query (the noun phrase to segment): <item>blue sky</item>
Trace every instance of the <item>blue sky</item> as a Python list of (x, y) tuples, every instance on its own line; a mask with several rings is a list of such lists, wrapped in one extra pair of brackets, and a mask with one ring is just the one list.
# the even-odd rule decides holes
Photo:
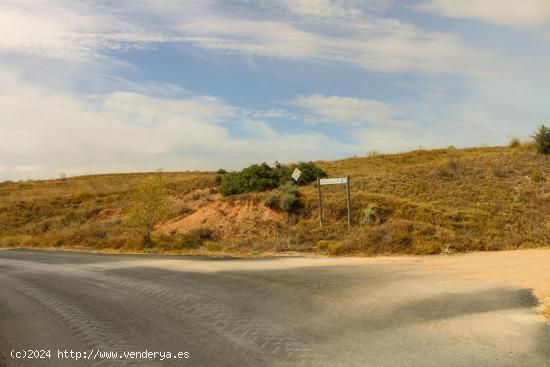
[(0, 180), (56, 177), (61, 172), (72, 175), (106, 172), (150, 171), (162, 166), (166, 170), (236, 169), (255, 162), (289, 161), (340, 158), (372, 151), (397, 152), (420, 148), (506, 144), (512, 137), (527, 139), (538, 124), (550, 121), (550, 0), (231, 0), (137, 0), (103, 1), (79, 0), (0, 0)]

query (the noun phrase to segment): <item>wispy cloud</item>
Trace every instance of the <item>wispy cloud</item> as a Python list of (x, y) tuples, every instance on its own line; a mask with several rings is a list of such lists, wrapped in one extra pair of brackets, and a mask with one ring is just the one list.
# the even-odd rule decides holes
[(411, 124), (403, 119), (403, 115), (401, 111), (395, 107), (379, 101), (349, 97), (333, 96), (326, 97), (322, 95), (318, 94), (314, 95), (298, 97), (290, 103), (305, 110), (309, 114), (305, 121), (312, 123), (318, 122), (343, 125), (362, 125), (366, 124), (377, 125), (388, 127), (399, 127), (410, 126)]
[(365, 9), (382, 9), (392, 3), (386, 0), (354, 1), (305, 0), (295, 1), (280, 0), (273, 3), (251, 3), (248, 11), (243, 13), (231, 8), (231, 3), (214, 4), (210, 1), (163, 2), (142, 0), (125, 7), (124, 2), (107, 5), (101, 2), (65, 0), (44, 0), (40, 2), (7, 0), (0, 4), (0, 53), (11, 53), (73, 59), (112, 56), (114, 52), (135, 48), (144, 48), (167, 42), (187, 42), (206, 49), (285, 59), (295, 59), (342, 63), (369, 70), (388, 72), (415, 71), (426, 73), (448, 73), (466, 75), (492, 75), (503, 72), (507, 65), (490, 53), (467, 45), (458, 36), (437, 32), (425, 31), (411, 24), (394, 19), (385, 18), (374, 10), (365, 14)]
[(488, 76), (502, 74), (509, 66), (490, 53), (464, 44), (457, 36), (443, 33), (428, 32), (406, 23), (394, 19), (374, 18), (352, 20), (345, 22), (335, 22), (331, 19), (326, 21), (320, 20), (315, 27), (308, 23), (263, 19), (245, 19), (214, 14), (202, 18), (181, 22), (178, 28), (185, 40), (203, 48), (286, 59), (302, 59), (325, 62), (338, 62), (369, 70), (388, 72), (419, 71), (426, 73), (446, 73), (476, 76)]
[(144, 24), (117, 12), (97, 2), (64, 0), (55, 1), (51, 0), (43, 0), (38, 2), (25, 0), (7, 0), (0, 3), (0, 52), (50, 57), (55, 58), (78, 59), (103, 56), (110, 51), (118, 51), (130, 48), (141, 48), (151, 44), (176, 41), (177, 37), (168, 34), (163, 30), (146, 23)]
[(430, 0), (415, 7), (417, 9), (431, 12), (449, 17), (460, 18), (468, 18), (503, 25), (515, 26), (536, 25), (545, 23), (550, 21), (550, 0), (462, 0), (458, 1), (454, 0)]

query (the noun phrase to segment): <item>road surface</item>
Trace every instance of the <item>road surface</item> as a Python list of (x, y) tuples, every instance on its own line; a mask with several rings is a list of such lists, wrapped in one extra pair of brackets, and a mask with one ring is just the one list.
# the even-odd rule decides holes
[[(459, 281), (441, 271), (430, 271), (420, 256), (396, 260), (389, 258), (376, 259), (303, 257), (227, 260), (153, 255), (111, 255), (25, 250), (1, 250), (0, 258), (0, 366), (367, 366), (542, 366), (550, 366), (550, 326), (536, 311), (538, 302), (529, 289), (488, 281)], [(50, 350), (51, 358), (36, 359), (12, 358), (13, 352)], [(90, 359), (91, 353), (105, 352), (142, 352), (137, 358), (125, 357)], [(60, 358), (59, 351), (81, 353), (81, 359)], [(145, 352), (172, 352), (171, 358), (148, 357)]]

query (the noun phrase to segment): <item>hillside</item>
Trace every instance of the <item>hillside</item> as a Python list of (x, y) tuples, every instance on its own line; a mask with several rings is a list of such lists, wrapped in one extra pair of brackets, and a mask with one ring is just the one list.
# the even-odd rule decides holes
[(332, 177), (351, 175), (353, 224), (351, 232), (347, 232), (344, 186), (323, 187), (325, 225), (319, 229), (317, 210), (317, 193), (314, 185), (299, 188), (304, 207), (292, 215), (266, 208), (263, 204), (266, 192), (223, 197), (217, 192), (217, 174), (192, 172), (164, 173), (163, 178), (170, 195), (170, 216), (154, 229), (154, 245), (144, 246), (140, 236), (128, 226), (127, 215), (136, 183), (154, 174), (123, 174), (86, 176), (55, 180), (0, 183), (0, 246), (61, 247), (130, 251), (202, 253), (253, 253), (271, 251), (327, 252), (331, 254), (371, 254), (392, 253), (415, 254), (509, 249), (546, 246), (550, 244), (550, 157), (536, 154), (528, 145), (514, 148), (498, 147), (462, 149), (420, 150), (402, 154), (356, 157), (343, 160), (316, 162)]

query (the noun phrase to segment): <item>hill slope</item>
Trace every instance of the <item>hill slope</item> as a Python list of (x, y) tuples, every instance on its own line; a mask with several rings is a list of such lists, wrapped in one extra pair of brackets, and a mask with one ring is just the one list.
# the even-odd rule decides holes
[(325, 225), (319, 229), (317, 210), (317, 193), (314, 185), (300, 188), (303, 209), (291, 215), (265, 208), (262, 203), (268, 193), (255, 193), (223, 198), (217, 192), (216, 173), (165, 173), (162, 178), (170, 191), (171, 217), (156, 228), (155, 247), (144, 249), (139, 236), (129, 228), (126, 218), (135, 184), (151, 174), (105, 175), (76, 177), (63, 180), (8, 182), (0, 184), (0, 246), (39, 246), (100, 248), (140, 251), (215, 252), (298, 251), (325, 251), (332, 254), (351, 253), (371, 254), (386, 253), (437, 253), (443, 251), (493, 250), (550, 245), (550, 157), (538, 155), (527, 147), (510, 148), (494, 147), (490, 148), (423, 150), (400, 154), (317, 162), (331, 177), (350, 175), (352, 188), (353, 226), (349, 234), (346, 226), (345, 194), (343, 186), (323, 187)]

